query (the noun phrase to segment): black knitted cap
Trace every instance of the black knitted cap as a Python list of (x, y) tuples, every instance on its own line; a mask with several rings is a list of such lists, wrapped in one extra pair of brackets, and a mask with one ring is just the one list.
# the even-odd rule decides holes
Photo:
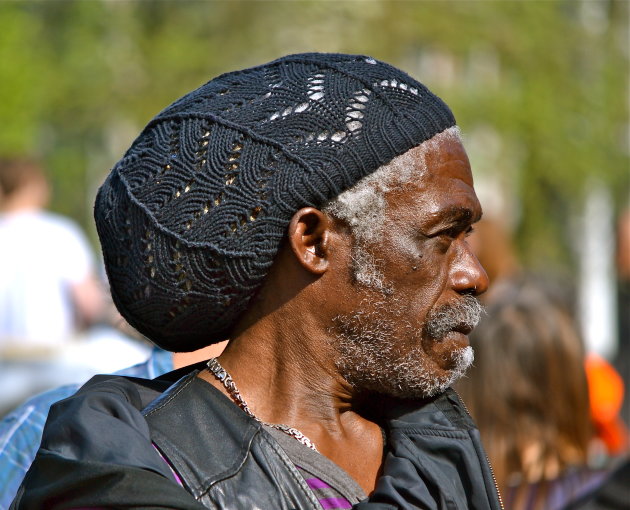
[(390, 160), (456, 124), (450, 109), (419, 82), (392, 66), (364, 56), (333, 54), (303, 54), (288, 56), (259, 67), (228, 73), (212, 80), (173, 103), (151, 121), (109, 175), (96, 197), (95, 218), (114, 301), (124, 319), (159, 346), (171, 351), (191, 351), (225, 339), (268, 273), (294, 212), (305, 206), (320, 207)]

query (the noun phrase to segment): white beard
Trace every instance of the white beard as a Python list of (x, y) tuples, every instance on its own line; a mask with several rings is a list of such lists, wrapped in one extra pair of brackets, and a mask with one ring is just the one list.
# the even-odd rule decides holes
[[(402, 310), (391, 296), (387, 301), (377, 300), (370, 308), (373, 312), (359, 311), (351, 315), (340, 315), (334, 318), (330, 331), (336, 339), (336, 347), (339, 354), (336, 365), (342, 376), (356, 388), (403, 398), (426, 398), (442, 392), (463, 375), (474, 359), (474, 350), (469, 346), (458, 348), (451, 353), (448, 370), (437, 368), (422, 347), (421, 330), (415, 329), (409, 324), (403, 325)], [(455, 327), (463, 324), (474, 326), (479, 321), (483, 308), (473, 296), (464, 296), (457, 305), (439, 308), (435, 313), (429, 313), (422, 329), (424, 333), (437, 341)], [(385, 319), (378, 310), (393, 310), (394, 319)], [(402, 342), (412, 345), (405, 353), (399, 353)]]

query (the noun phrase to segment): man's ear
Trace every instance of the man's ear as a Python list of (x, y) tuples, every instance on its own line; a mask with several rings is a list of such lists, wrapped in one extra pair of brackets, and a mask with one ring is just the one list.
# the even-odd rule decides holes
[(298, 210), (292, 217), (288, 230), (288, 239), (293, 253), (301, 265), (308, 271), (314, 274), (323, 274), (328, 268), (330, 234), (331, 220), (321, 211), (312, 207), (308, 207)]

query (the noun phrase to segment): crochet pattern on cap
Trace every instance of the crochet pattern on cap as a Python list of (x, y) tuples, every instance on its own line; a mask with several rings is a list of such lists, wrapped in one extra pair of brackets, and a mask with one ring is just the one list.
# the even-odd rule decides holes
[(152, 120), (113, 169), (97, 195), (95, 218), (114, 301), (125, 320), (158, 345), (171, 351), (189, 351), (225, 339), (268, 273), (294, 213), (304, 206), (319, 207), (385, 163), (456, 123), (448, 107), (420, 83), (392, 66), (364, 56), (329, 54), (292, 55), (258, 67), (221, 75), (178, 100)]

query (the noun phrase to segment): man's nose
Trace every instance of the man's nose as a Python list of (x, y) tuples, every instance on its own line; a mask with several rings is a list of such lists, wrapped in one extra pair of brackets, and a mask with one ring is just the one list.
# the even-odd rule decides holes
[(470, 294), (476, 296), (483, 294), (488, 289), (489, 283), (489, 279), (485, 270), (475, 255), (466, 243), (456, 258), (451, 269), (451, 287), (457, 292), (461, 294)]

